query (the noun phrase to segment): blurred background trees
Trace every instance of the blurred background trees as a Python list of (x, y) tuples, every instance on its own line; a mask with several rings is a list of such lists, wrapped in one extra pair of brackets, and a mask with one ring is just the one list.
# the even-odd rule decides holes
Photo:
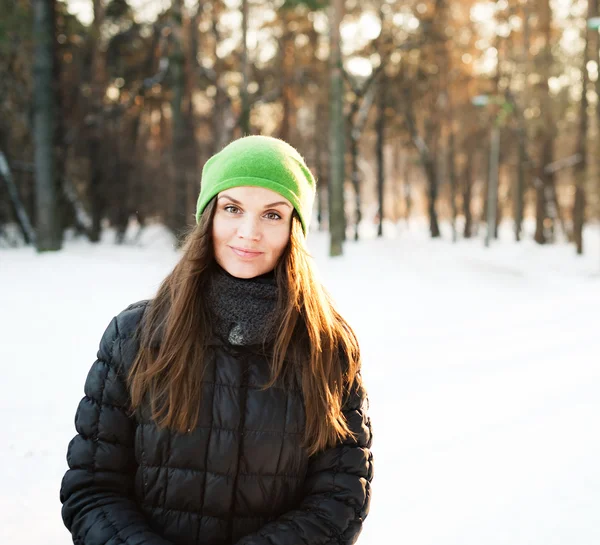
[[(315, 222), (332, 233), (332, 253), (340, 253), (343, 238), (361, 238), (359, 225), (372, 224), (381, 236), (385, 221), (395, 223), (426, 216), (431, 237), (441, 236), (441, 222), (452, 224), (452, 239), (475, 236), (480, 226), (493, 238), (501, 221), (513, 221), (515, 240), (531, 235), (540, 245), (566, 239), (583, 253), (583, 226), (598, 219), (600, 208), (598, 73), (600, 13), (597, 0), (528, 1), (370, 0), (213, 0), (69, 0), (0, 0), (0, 245), (13, 245), (23, 240), (43, 250), (58, 249), (67, 228), (98, 242), (104, 226), (113, 226), (119, 243), (125, 242), (128, 226), (160, 221), (179, 236), (192, 221), (203, 162), (237, 136), (261, 133), (280, 137), (297, 146), (320, 181)], [(535, 227), (527, 234), (522, 227), (527, 220)]]

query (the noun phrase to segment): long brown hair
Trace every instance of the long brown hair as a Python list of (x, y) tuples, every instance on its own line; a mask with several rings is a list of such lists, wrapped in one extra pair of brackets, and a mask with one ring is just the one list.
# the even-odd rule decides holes
[[(294, 214), (289, 242), (275, 269), (275, 276), (278, 288), (277, 321), (280, 325), (275, 338), (271, 362), (271, 380), (263, 386), (268, 389), (279, 380), (291, 376), (299, 377), (304, 401), (306, 417), (304, 445), (310, 455), (352, 435), (342, 411), (343, 398), (360, 379), (360, 352), (355, 333), (336, 310), (330, 297), (316, 278), (304, 241), (304, 236), (299, 218)], [(200, 404), (201, 386), (210, 331), (210, 315), (204, 298), (199, 296), (205, 288), (215, 262), (211, 234), (216, 198), (205, 209), (198, 224), (186, 238), (181, 259), (163, 282), (147, 310), (139, 332), (140, 348), (128, 376), (133, 409), (139, 409), (147, 395), (150, 401), (152, 417), (160, 427), (167, 427), (183, 433), (196, 426)]]

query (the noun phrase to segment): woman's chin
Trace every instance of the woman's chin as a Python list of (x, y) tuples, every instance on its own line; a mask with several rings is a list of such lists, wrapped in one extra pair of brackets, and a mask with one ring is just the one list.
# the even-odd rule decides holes
[(236, 278), (245, 279), (250, 279), (269, 272), (268, 268), (254, 263), (237, 262), (233, 263), (220, 263), (221, 267), (228, 273)]

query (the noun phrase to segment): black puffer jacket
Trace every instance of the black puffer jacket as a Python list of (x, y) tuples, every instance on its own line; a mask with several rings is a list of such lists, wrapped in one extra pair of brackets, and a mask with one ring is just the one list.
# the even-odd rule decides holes
[(67, 458), (70, 469), (64, 477), (61, 490), (63, 520), (71, 532), (75, 544), (88, 545), (303, 545), (354, 544), (368, 512), (372, 474), (371, 436), (364, 389), (356, 387), (345, 403), (345, 415), (357, 438), (308, 458), (301, 444), (304, 416), (301, 391), (274, 387), (262, 392), (259, 387), (268, 377), (268, 358), (250, 349), (239, 350), (215, 344), (203, 387), (200, 419), (196, 428), (185, 435), (158, 429), (146, 412), (134, 417), (128, 414), (129, 397), (124, 380), (138, 348), (133, 336), (147, 302), (130, 306), (112, 321), (102, 338), (97, 361), (92, 366), (85, 385), (85, 395), (76, 413), (75, 424), (78, 433), (69, 445)]

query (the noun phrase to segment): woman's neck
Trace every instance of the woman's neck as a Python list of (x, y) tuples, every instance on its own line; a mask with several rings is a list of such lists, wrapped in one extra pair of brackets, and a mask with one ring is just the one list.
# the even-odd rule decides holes
[(219, 267), (212, 276), (206, 293), (208, 306), (213, 316), (213, 329), (217, 335), (231, 344), (236, 345), (252, 345), (261, 344), (273, 340), (276, 329), (275, 320), (278, 292), (274, 272), (270, 272), (253, 278), (243, 279), (235, 277), (223, 269)]

